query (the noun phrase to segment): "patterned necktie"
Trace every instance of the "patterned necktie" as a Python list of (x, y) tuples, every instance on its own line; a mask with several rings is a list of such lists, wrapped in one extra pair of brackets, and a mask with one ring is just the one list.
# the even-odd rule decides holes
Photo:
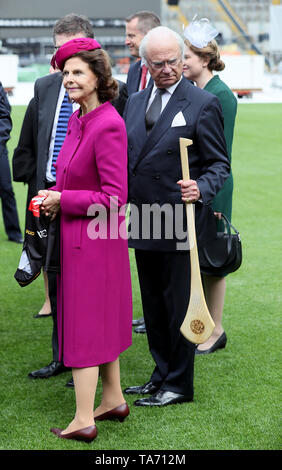
[(146, 88), (147, 77), (147, 73), (148, 69), (146, 66), (147, 65), (142, 65), (141, 81), (141, 85), (140, 90), (142, 90)]
[(161, 113), (162, 105), (162, 97), (163, 93), (167, 90), (163, 89), (157, 88), (155, 95), (155, 97), (148, 110), (146, 114), (145, 121), (146, 125), (147, 133), (149, 133), (157, 121)]
[(68, 122), (71, 115), (73, 111), (72, 105), (69, 101), (67, 92), (66, 91), (62, 102), (58, 119), (54, 144), (53, 154), (52, 159), (51, 172), (54, 177), (56, 176), (56, 170), (54, 166), (57, 160), (57, 158), (63, 143), (66, 135)]

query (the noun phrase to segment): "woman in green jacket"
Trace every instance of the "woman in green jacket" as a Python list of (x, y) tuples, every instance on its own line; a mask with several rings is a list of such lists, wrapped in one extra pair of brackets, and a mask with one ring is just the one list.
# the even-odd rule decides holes
[[(222, 71), (225, 67), (224, 62), (220, 59), (220, 55), (217, 43), (214, 38), (218, 34), (210, 25), (207, 20), (203, 19), (199, 21), (193, 21), (184, 32), (185, 40), (185, 48), (183, 74), (186, 78), (195, 82), (197, 86), (217, 96), (221, 104), (224, 121), (224, 131), (229, 159), (231, 160), (232, 145), (236, 113), (237, 111), (237, 100), (228, 86), (220, 79), (218, 75), (214, 75), (214, 71)], [(198, 346), (196, 350), (196, 354), (208, 354), (225, 347), (227, 340), (226, 334), (222, 325), (222, 319), (226, 286), (226, 282), (225, 277), (219, 277), (203, 275), (203, 281), (207, 305), (215, 323), (215, 327), (212, 336), (204, 343)], [(220, 219), (222, 213), (231, 221), (233, 184), (233, 177), (231, 171), (230, 175), (219, 192), (214, 199), (212, 203), (212, 207), (218, 219), (218, 231), (224, 231), (223, 223)]]

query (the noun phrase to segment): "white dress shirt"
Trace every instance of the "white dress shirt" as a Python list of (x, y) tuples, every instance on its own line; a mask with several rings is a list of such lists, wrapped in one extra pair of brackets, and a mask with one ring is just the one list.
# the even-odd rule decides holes
[[(162, 112), (167, 104), (173, 93), (182, 79), (184, 77), (181, 77), (181, 79), (173, 85), (167, 88), (165, 92), (161, 95), (162, 101), (162, 105), (161, 112)], [(157, 88), (155, 84), (154, 84), (150, 98), (148, 102), (147, 108), (146, 112), (148, 110), (153, 100), (154, 100)]]

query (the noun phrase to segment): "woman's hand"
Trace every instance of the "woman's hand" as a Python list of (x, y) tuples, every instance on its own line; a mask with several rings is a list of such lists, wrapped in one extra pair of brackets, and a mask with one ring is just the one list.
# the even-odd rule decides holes
[(44, 200), (41, 205), (41, 211), (42, 211), (44, 215), (49, 216), (51, 217), (51, 221), (55, 219), (56, 216), (60, 209), (60, 203), (61, 193), (57, 191), (40, 190), (38, 193), (39, 196), (48, 196)]
[(182, 201), (186, 203), (195, 203), (201, 197), (199, 188), (196, 181), (190, 179), (190, 180), (183, 181), (185, 180), (180, 180), (176, 183), (181, 186), (181, 189)]

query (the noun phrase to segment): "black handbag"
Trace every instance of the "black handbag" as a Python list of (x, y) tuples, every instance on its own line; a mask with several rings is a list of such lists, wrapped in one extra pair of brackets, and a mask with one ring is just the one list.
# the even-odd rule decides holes
[[(217, 235), (215, 239), (209, 242), (208, 246), (199, 249), (199, 259), (200, 269), (202, 274), (217, 276), (221, 277), (236, 271), (241, 266), (242, 260), (242, 245), (240, 235), (238, 231), (230, 222), (224, 214), (221, 215), (225, 226), (225, 232), (217, 232)], [(232, 228), (235, 233), (230, 232)]]

